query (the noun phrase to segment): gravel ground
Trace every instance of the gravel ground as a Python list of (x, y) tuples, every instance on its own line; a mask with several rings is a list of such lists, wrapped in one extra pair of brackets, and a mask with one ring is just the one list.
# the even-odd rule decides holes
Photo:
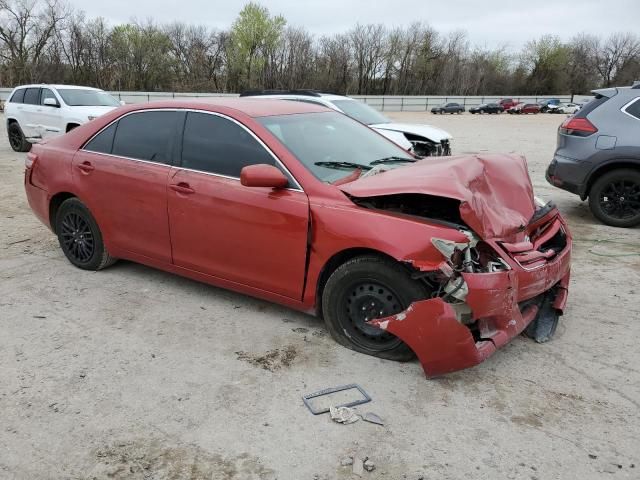
[[(640, 334), (640, 265), (638, 229), (622, 230), (598, 225), (580, 199), (546, 185), (543, 172), (553, 152), (560, 116), (435, 116), (423, 113), (393, 114), (398, 120), (434, 123), (452, 132), (454, 152), (517, 152), (525, 154), (538, 195), (555, 200), (570, 222), (576, 241), (569, 303), (554, 340), (544, 346), (519, 337), (479, 367), (428, 381), (417, 362), (401, 364), (361, 355), (335, 345), (318, 319), (274, 305), (124, 261), (98, 274), (73, 268), (64, 258), (53, 235), (32, 216), (22, 188), (24, 155), (11, 152), (4, 132), (0, 133), (0, 478), (6, 479), (167, 479), (352, 479), (351, 467), (340, 465), (346, 455), (369, 456), (377, 468), (362, 475), (371, 479), (565, 479), (640, 478), (640, 352), (636, 344)], [(387, 422), (383, 427), (361, 421), (347, 426), (310, 414), (302, 404), (301, 394), (351, 382), (360, 383), (374, 399), (360, 410), (375, 412)]]

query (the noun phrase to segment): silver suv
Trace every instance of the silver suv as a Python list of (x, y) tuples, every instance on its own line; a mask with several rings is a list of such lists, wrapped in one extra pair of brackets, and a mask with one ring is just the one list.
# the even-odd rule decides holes
[(572, 116), (567, 118), (559, 127), (557, 148), (553, 159), (546, 172), (547, 180), (553, 185), (578, 195), (583, 200), (589, 197), (589, 205), (593, 215), (605, 224), (618, 227), (631, 227), (640, 224), (640, 82), (636, 82), (632, 87), (607, 88), (593, 91), (595, 98)]

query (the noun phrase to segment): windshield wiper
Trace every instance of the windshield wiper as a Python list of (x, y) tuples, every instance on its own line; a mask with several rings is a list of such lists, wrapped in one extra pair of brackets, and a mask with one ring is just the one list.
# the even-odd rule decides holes
[(352, 162), (338, 161), (321, 161), (319, 162), (315, 162), (314, 165), (327, 167), (330, 168), (342, 168), (357, 169), (370, 170), (372, 167), (368, 165), (365, 165)]
[(415, 159), (406, 158), (394, 156), (389, 156), (391, 157), (387, 157), (373, 161), (369, 165), (374, 165), (392, 163), (412, 163), (416, 161)]

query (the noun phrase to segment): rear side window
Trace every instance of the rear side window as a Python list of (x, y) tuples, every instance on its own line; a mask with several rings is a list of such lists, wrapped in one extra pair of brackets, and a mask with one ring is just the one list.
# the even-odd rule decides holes
[(630, 105), (625, 109), (625, 112), (639, 119), (640, 119), (640, 97), (637, 99)]
[(17, 89), (12, 96), (9, 101), (11, 103), (23, 103), (25, 91), (25, 89)]
[(25, 93), (23, 103), (26, 104), (39, 105), (40, 103), (40, 88), (28, 88)]
[(113, 142), (115, 135), (117, 123), (114, 123), (102, 131), (92, 139), (84, 146), (84, 150), (100, 153), (109, 154), (112, 152)]
[(585, 118), (590, 113), (604, 103), (610, 98), (605, 96), (597, 95), (596, 97), (580, 109), (575, 115), (576, 118)]
[(243, 167), (255, 164), (266, 164), (275, 165), (274, 159), (264, 147), (251, 135), (243, 128), (228, 119), (215, 115), (193, 112), (189, 112), (186, 119), (182, 152), (182, 166), (186, 168), (238, 178)]
[(167, 164), (171, 163), (171, 152), (174, 138), (177, 131), (177, 121), (181, 114), (173, 111), (151, 111), (131, 114), (119, 119), (113, 143), (112, 154), (124, 157)]

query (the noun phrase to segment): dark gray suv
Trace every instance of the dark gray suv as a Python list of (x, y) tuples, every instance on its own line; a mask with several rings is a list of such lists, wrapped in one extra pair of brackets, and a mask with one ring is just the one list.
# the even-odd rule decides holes
[(622, 227), (630, 227), (640, 224), (640, 83), (636, 82), (633, 87), (607, 88), (593, 91), (595, 98), (573, 116), (566, 119), (559, 128), (557, 148), (553, 159), (546, 172), (547, 180), (553, 185), (578, 195), (583, 200), (589, 197), (589, 206), (594, 216), (607, 225)]

